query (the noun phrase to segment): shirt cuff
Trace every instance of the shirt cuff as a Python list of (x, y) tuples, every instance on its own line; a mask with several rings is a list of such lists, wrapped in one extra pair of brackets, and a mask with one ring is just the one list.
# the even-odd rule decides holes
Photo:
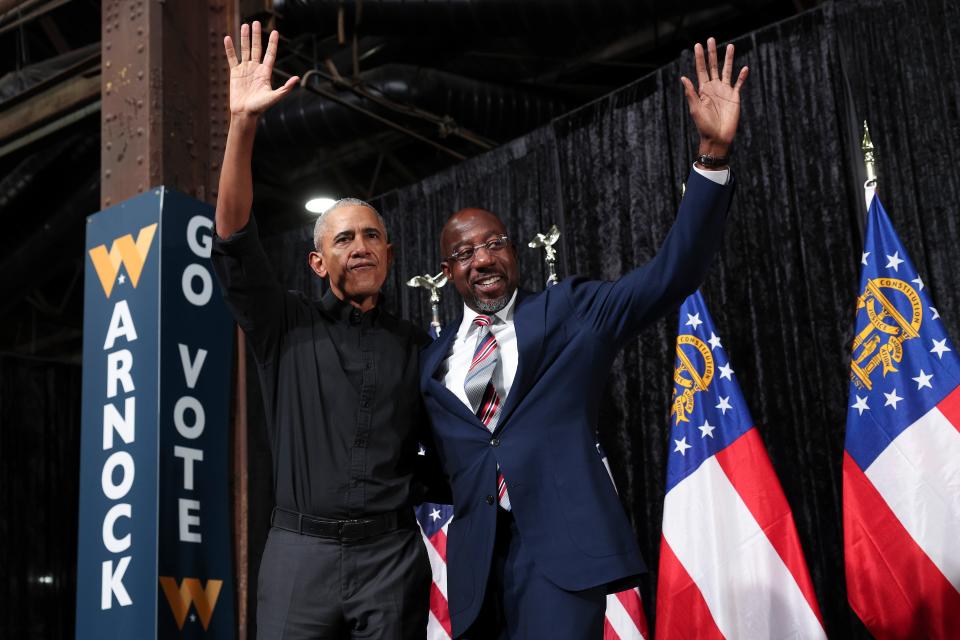
[(698, 167), (694, 164), (693, 169), (702, 176), (720, 185), (725, 185), (729, 183), (730, 173), (729, 168), (720, 170), (708, 170)]

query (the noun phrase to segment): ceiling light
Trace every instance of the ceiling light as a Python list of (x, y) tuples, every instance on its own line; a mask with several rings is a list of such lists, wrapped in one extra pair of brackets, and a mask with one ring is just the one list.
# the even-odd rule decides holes
[(317, 197), (311, 199), (306, 202), (305, 207), (310, 213), (321, 214), (336, 202), (334, 199), (326, 197)]

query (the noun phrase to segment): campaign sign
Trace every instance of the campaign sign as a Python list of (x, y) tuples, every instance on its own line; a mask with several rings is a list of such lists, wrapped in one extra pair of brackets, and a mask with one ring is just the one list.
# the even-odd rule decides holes
[(232, 360), (232, 322), (215, 285), (210, 260), (214, 211), (210, 206), (161, 186), (88, 218), (86, 246), (80, 493), (76, 634), (77, 638), (233, 638), (235, 633), (229, 479), (229, 400)]

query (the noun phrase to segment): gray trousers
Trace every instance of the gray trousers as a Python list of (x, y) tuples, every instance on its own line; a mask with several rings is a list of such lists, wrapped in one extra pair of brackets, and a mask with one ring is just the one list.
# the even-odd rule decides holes
[(257, 640), (344, 639), (425, 639), (432, 577), (429, 562), (418, 528), (402, 529), (358, 541), (346, 542), (297, 534), (273, 527), (270, 531), (259, 570), (257, 608)]

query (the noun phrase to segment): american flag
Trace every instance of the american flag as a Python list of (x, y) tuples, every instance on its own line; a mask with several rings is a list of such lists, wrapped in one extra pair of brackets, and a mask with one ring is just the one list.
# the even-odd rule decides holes
[(960, 469), (960, 364), (929, 292), (899, 240), (877, 196), (870, 203), (857, 306), (843, 465), (843, 511), (846, 576), (849, 604), (877, 638), (956, 638), (960, 628)]
[[(446, 542), (449, 525), (454, 516), (452, 505), (424, 503), (416, 507), (416, 514), (430, 561), (433, 577), (430, 594), (430, 610), (427, 628), (427, 640), (450, 640), (452, 636), (447, 596)], [(608, 595), (605, 619), (603, 640), (644, 640), (649, 637), (646, 619), (638, 589), (635, 588)], [(608, 459), (597, 444), (598, 453), (610, 474)], [(429, 334), (434, 338), (438, 336), (432, 326)]]
[[(416, 513), (430, 561), (433, 577), (430, 594), (430, 610), (427, 629), (427, 640), (448, 640), (452, 637), (447, 597), (446, 536), (453, 514), (452, 506), (425, 502), (416, 508)], [(632, 589), (608, 595), (603, 640), (643, 640), (649, 637), (646, 621), (638, 589)]]
[(447, 597), (446, 542), (449, 525), (453, 517), (453, 507), (449, 505), (430, 503), (423, 503), (416, 508), (416, 514), (430, 562), (433, 579), (430, 592), (430, 610), (427, 629), (427, 640), (449, 640), (452, 636)]
[(675, 385), (670, 420), (670, 439), (659, 570), (656, 629), (656, 638), (825, 638), (821, 617), (791, 511), (739, 387), (735, 373), (699, 291), (688, 298), (681, 307), (674, 378)]

